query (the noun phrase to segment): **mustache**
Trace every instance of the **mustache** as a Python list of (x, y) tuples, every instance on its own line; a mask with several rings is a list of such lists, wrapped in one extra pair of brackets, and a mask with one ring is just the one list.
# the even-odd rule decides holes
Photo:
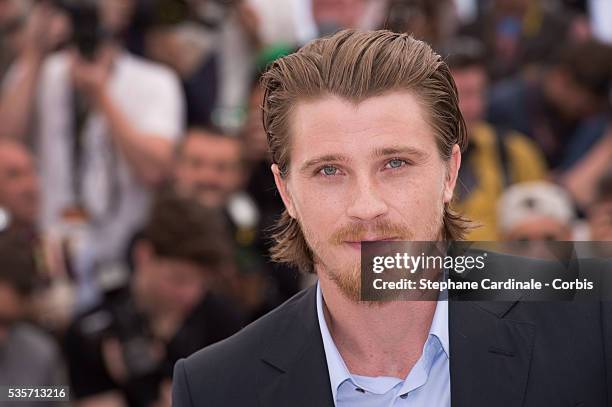
[(367, 236), (374, 235), (382, 239), (392, 237), (401, 240), (412, 240), (414, 236), (414, 232), (409, 228), (403, 225), (384, 220), (381, 220), (374, 223), (353, 223), (342, 227), (333, 233), (331, 237), (331, 243), (338, 245), (348, 241), (361, 241)]

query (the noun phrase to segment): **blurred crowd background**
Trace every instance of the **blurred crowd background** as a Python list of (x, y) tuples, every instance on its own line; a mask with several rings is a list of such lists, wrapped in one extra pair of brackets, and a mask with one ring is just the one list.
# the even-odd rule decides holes
[(172, 366), (176, 360), (226, 337), (283, 302), (313, 280), (287, 267), (269, 262), (269, 231), (283, 208), (274, 186), (260, 110), (263, 93), (258, 79), (268, 64), (313, 39), (344, 28), (385, 29), (408, 33), (431, 44), (447, 61), (455, 78), (470, 140), (463, 158), (455, 205), (478, 225), (468, 235), (469, 240), (540, 242), (563, 240), (612, 240), (612, 1), (606, 0), (27, 0), (0, 0), (0, 384), (39, 385), (70, 384), (73, 404), (92, 406), (169, 406)]

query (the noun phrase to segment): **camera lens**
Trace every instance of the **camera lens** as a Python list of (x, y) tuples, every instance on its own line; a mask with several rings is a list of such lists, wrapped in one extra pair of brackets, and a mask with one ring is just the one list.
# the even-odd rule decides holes
[(9, 228), (11, 219), (10, 215), (6, 209), (0, 207), (0, 232), (3, 232)]

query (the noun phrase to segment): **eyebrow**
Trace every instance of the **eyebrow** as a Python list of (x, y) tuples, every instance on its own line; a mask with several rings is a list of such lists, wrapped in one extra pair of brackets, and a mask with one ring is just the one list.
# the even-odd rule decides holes
[[(394, 146), (390, 147), (376, 148), (371, 155), (374, 158), (378, 158), (399, 155), (408, 155), (412, 157), (414, 161), (418, 162), (427, 158), (430, 155), (425, 151), (414, 147), (406, 146)], [(327, 154), (322, 156), (316, 157), (305, 162), (300, 168), (300, 172), (306, 172), (312, 167), (332, 162), (346, 162), (350, 161), (348, 157), (340, 154)]]
[(311, 159), (307, 161), (301, 166), (300, 171), (304, 172), (308, 171), (312, 167), (326, 163), (335, 162), (347, 162), (350, 160), (345, 156), (337, 154), (327, 154), (322, 156)]
[(398, 155), (409, 155), (416, 161), (425, 160), (430, 154), (421, 149), (415, 147), (407, 146), (393, 146), (389, 147), (378, 148), (373, 151), (372, 157), (377, 158)]

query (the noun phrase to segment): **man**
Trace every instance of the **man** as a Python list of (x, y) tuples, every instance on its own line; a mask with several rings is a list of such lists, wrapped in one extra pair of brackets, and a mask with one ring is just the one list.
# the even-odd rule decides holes
[(507, 242), (506, 247), (511, 248), (512, 254), (535, 258), (551, 258), (551, 247), (563, 246), (552, 242), (565, 242), (573, 240), (573, 231), (577, 222), (574, 205), (568, 193), (558, 185), (543, 181), (533, 181), (510, 186), (501, 196), (498, 203), (498, 215), (497, 224), (501, 241)]
[(479, 1), (481, 9), (476, 20), (461, 29), (466, 34), (483, 39), (486, 45), (488, 70), (492, 79), (497, 80), (519, 73), (521, 69), (550, 58), (558, 51), (561, 44), (565, 45), (572, 40), (571, 20), (572, 16), (565, 7), (558, 5), (553, 6), (545, 1), (537, 0), (533, 1), (525, 0), (495, 0), (484, 3)]
[(39, 212), (39, 193), (38, 176), (34, 167), (33, 159), (26, 147), (17, 141), (5, 139), (0, 139), (0, 206), (9, 216), (10, 228), (31, 235), (35, 233)]
[[(0, 122), (4, 123), (0, 130), (0, 136), (26, 139), (31, 142), (30, 132), (34, 129), (32, 118), (39, 76), (46, 56), (55, 50), (57, 46), (65, 41), (69, 35), (69, 21), (65, 14), (60, 12), (48, 2), (36, 2), (13, 0), (2, 0), (0, 4), (0, 30), (4, 33), (0, 37), (5, 37), (11, 50), (0, 50), (0, 60), (4, 60), (8, 56), (7, 61), (0, 61), (0, 81), (2, 85), (0, 89)], [(6, 67), (6, 76), (4, 72), (3, 62), (9, 62)], [(3, 48), (4, 38), (0, 42), (0, 48)]]
[(134, 249), (134, 269), (128, 288), (114, 287), (108, 275), (105, 300), (77, 318), (65, 336), (64, 346), (68, 361), (73, 397), (79, 405), (94, 405), (98, 403), (110, 406), (147, 406), (155, 402), (163, 402), (174, 362), (200, 348), (229, 336), (240, 328), (241, 319), (229, 304), (211, 292), (220, 269), (227, 260), (228, 245), (226, 232), (215, 211), (204, 209), (195, 202), (176, 197), (171, 194), (162, 194), (155, 202), (150, 220)]
[[(0, 384), (4, 386), (10, 385), (19, 386), (44, 386), (65, 385), (64, 369), (60, 351), (56, 343), (40, 329), (27, 322), (34, 288), (37, 280), (34, 256), (28, 242), (11, 232), (2, 232), (0, 236)], [(3, 400), (2, 405), (7, 407), (16, 406), (28, 407), (37, 405), (37, 401), (13, 401)], [(54, 407), (60, 403), (51, 403)]]
[(174, 175), (177, 190), (184, 195), (193, 197), (206, 207), (217, 208), (223, 208), (232, 196), (240, 187), (243, 181), (243, 167), (242, 152), (243, 148), (241, 140), (236, 137), (227, 136), (220, 130), (209, 128), (193, 128), (188, 131), (178, 147)]
[(0, 211), (5, 218), (4, 224), (0, 226), (0, 230), (5, 229), (9, 232), (25, 240), (38, 256), (39, 265), (38, 270), (40, 279), (45, 282), (39, 287), (33, 298), (32, 304), (35, 309), (32, 316), (35, 320), (46, 328), (53, 331), (59, 331), (66, 326), (71, 317), (74, 302), (73, 283), (66, 270), (62, 248), (53, 236), (41, 234), (38, 225), (40, 214), (40, 197), (39, 176), (34, 165), (34, 160), (29, 150), (18, 140), (0, 138)]
[(585, 305), (589, 319), (573, 314), (567, 304), (481, 303), (436, 301), (372, 303), (360, 301), (360, 250), (362, 241), (459, 239), (465, 233), (465, 222), (449, 208), (468, 134), (458, 106), (456, 90), (448, 67), (425, 43), (387, 31), (363, 32), (349, 30), (311, 43), (295, 54), (276, 61), (264, 77), (266, 92), (263, 118), (273, 159), (272, 171), (286, 208), (275, 236), (274, 258), (317, 273), (320, 282), (224, 342), (204, 350), (177, 364), (174, 375), (174, 406), (451, 406), (530, 406), (576, 404), (603, 406), (608, 402), (603, 332), (600, 303)]
[(498, 208), (498, 225), (501, 239), (505, 241), (572, 241), (572, 228), (575, 221), (575, 209), (570, 196), (564, 189), (554, 184), (543, 181), (536, 181), (510, 186), (500, 198)]
[(546, 163), (536, 144), (526, 137), (510, 129), (495, 127), (485, 121), (486, 99), (489, 85), (485, 66), (484, 49), (478, 40), (467, 38), (458, 38), (449, 47), (446, 62), (449, 66), (458, 91), (460, 108), (468, 130), (469, 144), (463, 155), (463, 162), (459, 174), (460, 186), (457, 190), (456, 209), (463, 213), (478, 225), (466, 236), (466, 240), (481, 241), (493, 241), (498, 239), (496, 223), (496, 204), (504, 189), (512, 184), (542, 179), (546, 174)]
[(175, 168), (175, 188), (181, 195), (195, 198), (201, 205), (221, 211), (227, 220), (234, 238), (236, 251), (235, 256), (240, 273), (233, 275), (232, 282), (234, 287), (231, 291), (245, 308), (253, 320), (272, 309), (297, 292), (295, 289), (287, 294), (285, 281), (293, 275), (289, 273), (282, 275), (263, 260), (266, 252), (262, 234), (262, 212), (269, 209), (257, 205), (249, 193), (242, 189), (245, 177), (244, 158), (244, 145), (241, 138), (223, 134), (221, 130), (213, 128), (191, 128), (178, 147)]
[[(129, 13), (130, 7), (121, 7), (125, 0), (108, 1), (96, 0), (74, 3), (73, 19), (76, 46), (48, 57), (41, 72), (37, 102), (37, 151), (40, 162), (43, 203), (42, 222), (44, 230), (56, 230), (75, 220), (80, 221), (84, 231), (73, 263), (82, 278), (81, 303), (85, 305), (95, 299), (96, 294), (91, 282), (94, 272), (110, 267), (123, 257), (128, 242), (134, 232), (146, 219), (150, 198), (150, 190), (166, 179), (171, 169), (173, 145), (182, 132), (183, 102), (179, 81), (170, 70), (131, 55), (123, 50), (118, 38), (127, 17), (116, 13)], [(95, 40), (79, 42), (78, 38), (92, 35), (92, 31), (99, 35)]]
[(571, 44), (561, 50), (557, 58), (532, 75), (518, 76), (498, 83), (492, 88), (489, 101), (488, 120), (495, 125), (517, 130), (534, 140), (541, 149), (546, 158), (550, 168), (560, 173), (570, 173), (582, 158), (586, 157), (604, 136), (609, 122), (609, 89), (612, 82), (612, 46), (590, 40), (583, 43)]

